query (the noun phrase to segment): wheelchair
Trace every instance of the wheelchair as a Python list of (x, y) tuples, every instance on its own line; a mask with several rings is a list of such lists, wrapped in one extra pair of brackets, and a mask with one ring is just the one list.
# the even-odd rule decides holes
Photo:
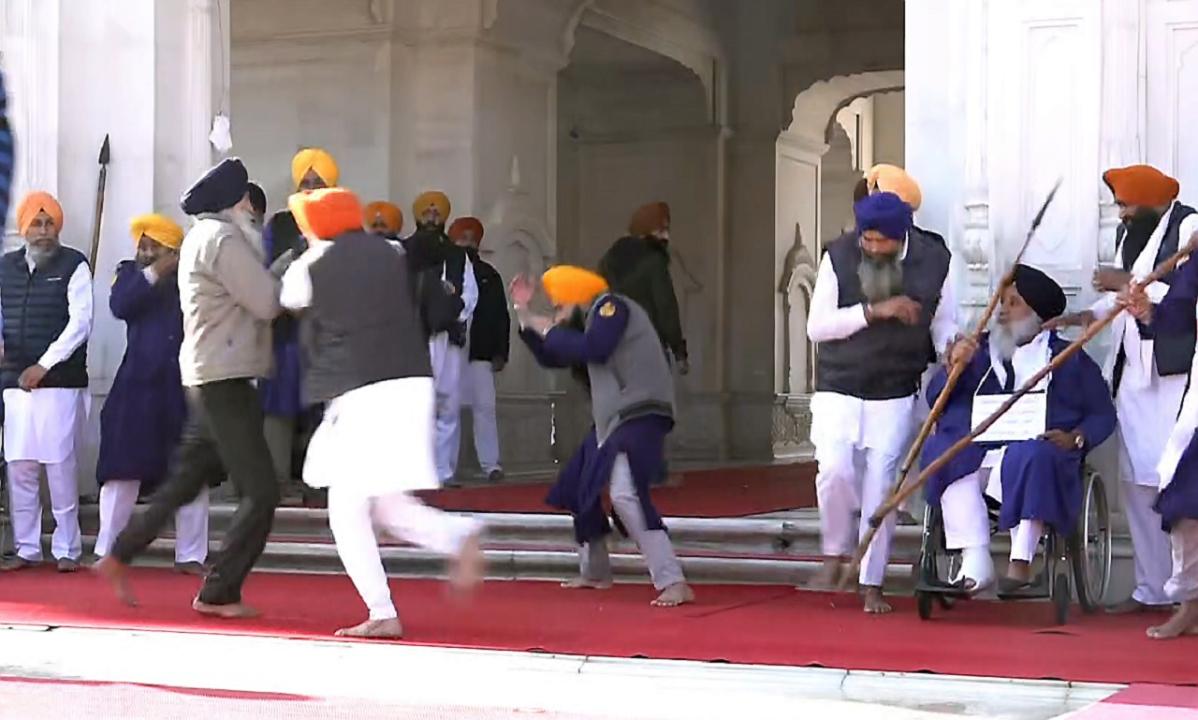
[[(1066, 625), (1074, 593), (1084, 612), (1094, 613), (1108, 590), (1112, 560), (1112, 533), (1109, 502), (1104, 481), (1096, 471), (1086, 466), (1083, 470), (1083, 502), (1077, 525), (1066, 538), (1049, 528), (1041, 542), (1042, 565), (1031, 586), (1042, 590), (1037, 593), (1022, 592), (1009, 596), (999, 595), (1000, 600), (1023, 600), (1050, 599), (1057, 625)], [(950, 582), (961, 567), (961, 552), (946, 549), (940, 508), (928, 506), (925, 512), (915, 591), (919, 616), (923, 620), (931, 620), (936, 603), (948, 611), (958, 599), (970, 597), (969, 592)], [(998, 507), (987, 497), (992, 538), (997, 532)]]

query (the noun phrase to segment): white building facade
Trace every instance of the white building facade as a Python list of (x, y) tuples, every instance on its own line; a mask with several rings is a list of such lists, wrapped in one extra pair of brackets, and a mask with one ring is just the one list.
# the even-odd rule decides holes
[[(621, 233), (634, 207), (660, 198), (673, 206), (673, 270), (694, 369), (680, 384), (681, 419), (673, 440), (676, 458), (698, 460), (760, 459), (805, 453), (813, 356), (805, 335), (806, 304), (821, 246), (847, 222), (853, 178), (875, 161), (905, 165), (924, 187), (919, 223), (948, 237), (965, 311), (983, 304), (1047, 190), (1061, 176), (1065, 183), (1028, 258), (1058, 276), (1077, 304), (1088, 300), (1088, 276), (1096, 262), (1113, 258), (1114, 207), (1098, 176), (1108, 166), (1148, 161), (1181, 179), (1183, 199), (1198, 190), (1198, 140), (1189, 139), (1185, 120), (1198, 108), (1185, 91), (1198, 85), (1198, 0), (261, 0), (4, 0), (0, 7), (0, 43), (18, 146), (17, 193), (36, 187), (58, 194), (67, 212), (65, 242), (86, 249), (91, 239), (99, 144), (110, 134), (112, 155), (96, 282), (97, 316), (91, 347), (92, 393), (102, 403), (123, 350), (123, 327), (104, 311), (111, 272), (132, 250), (127, 219), (152, 209), (178, 215), (178, 194), (219, 155), (208, 140), (215, 115), (230, 118), (234, 154), (243, 157), (277, 210), (290, 190), (289, 159), (302, 146), (324, 146), (340, 161), (343, 183), (367, 200), (389, 199), (406, 209), (419, 191), (436, 187), (449, 193), (456, 215), (477, 215), (488, 225), (483, 253), (506, 278), (561, 262), (592, 264)], [(544, 470), (569, 451), (586, 424), (586, 407), (568, 379), (542, 373), (518, 345), (498, 384), (505, 465), (514, 470)]]

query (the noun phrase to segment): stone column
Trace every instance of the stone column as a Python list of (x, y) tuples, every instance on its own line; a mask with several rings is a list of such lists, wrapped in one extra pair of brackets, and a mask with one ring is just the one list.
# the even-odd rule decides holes
[(990, 227), (988, 140), (988, 86), (989, 66), (987, 25), (989, 9), (989, 0), (979, 0), (970, 4), (967, 11), (967, 47), (964, 85), (966, 118), (964, 147), (966, 151), (965, 170), (964, 232), (960, 247), (964, 262), (965, 287), (964, 304), (971, 318), (961, 312), (961, 321), (970, 327), (986, 307), (993, 288), (992, 268), (1002, 264), (997, 256)]
[[(9, 119), (16, 139), (16, 153), (10, 212), (14, 214), (20, 198), (34, 188), (58, 194), (59, 12), (59, 0), (10, 0), (0, 5), (0, 56), (6, 83)], [(3, 249), (12, 249), (20, 242), (14, 223), (9, 221)]]
[[(1145, 151), (1142, 132), (1145, 103), (1140, 78), (1139, 42), (1141, 26), (1140, 3), (1105, 0), (1102, 5), (1102, 76), (1100, 161), (1102, 170), (1143, 162)], [(1114, 199), (1107, 187), (1102, 183), (1099, 201), (1099, 226), (1098, 263), (1112, 263), (1116, 261), (1115, 231), (1119, 221)]]

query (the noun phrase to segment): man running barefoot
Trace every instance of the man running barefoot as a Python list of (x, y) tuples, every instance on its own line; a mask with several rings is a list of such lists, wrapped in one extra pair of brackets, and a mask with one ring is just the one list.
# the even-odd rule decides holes
[(611, 530), (601, 502), (605, 491), (609, 494), (616, 521), (644, 554), (654, 586), (660, 593), (652, 604), (661, 607), (675, 607), (694, 600), (661, 519), (649, 496), (649, 484), (659, 475), (664, 459), (664, 442), (674, 423), (674, 390), (671, 372), (648, 314), (633, 301), (611, 292), (601, 276), (580, 268), (561, 266), (550, 269), (541, 279), (544, 290), (555, 309), (554, 319), (534, 314), (527, 309), (535, 290), (528, 280), (520, 276), (512, 282), (511, 297), (520, 322), (522, 338), (542, 367), (560, 368), (585, 366), (590, 393), (594, 427), (561, 473), (546, 501), (573, 514), (576, 539), (580, 546), (580, 577), (562, 585), (572, 589), (608, 589), (613, 576), (605, 537)]
[(376, 530), (452, 557), (450, 580), (456, 589), (466, 589), (480, 582), (483, 573), (479, 523), (428, 507), (410, 493), (439, 486), (433, 454), (434, 390), (430, 361), (412, 285), (413, 274), (400, 245), (362, 230), (362, 209), (356, 196), (346, 189), (332, 188), (291, 196), (289, 205), (309, 245), (284, 276), (280, 301), (285, 308), (301, 316), (301, 348), (305, 358), (304, 395), (309, 402), (327, 404), (324, 416), (309, 445), (303, 475), (309, 486), (329, 488), (327, 513), (340, 558), (370, 612), (366, 622), (336, 631), (341, 637), (400, 638), (404, 630), (392, 601), (376, 538)]

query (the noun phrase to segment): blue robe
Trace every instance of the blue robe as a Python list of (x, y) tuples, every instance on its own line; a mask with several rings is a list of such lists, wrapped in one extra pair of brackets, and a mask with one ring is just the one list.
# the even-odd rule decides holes
[[(272, 346), (274, 358), (274, 373), (270, 378), (259, 379), (258, 387), (263, 409), (266, 414), (285, 417), (296, 417), (302, 413), (304, 406), (301, 396), (301, 354), (298, 335), (298, 324), (293, 317), (283, 314), (272, 323)], [(303, 240), (299, 234), (293, 217), (287, 210), (275, 214), (265, 226), (263, 234), (264, 252), (268, 265), (288, 249), (295, 249), (297, 258), (303, 251)]]
[[(1007, 443), (1001, 467), (1002, 503), (998, 526), (1004, 531), (1027, 519), (1041, 520), (1061, 534), (1069, 534), (1074, 528), (1082, 503), (1082, 462), (1087, 452), (1110, 437), (1116, 426), (1116, 412), (1106, 383), (1097, 364), (1083, 351), (1075, 354), (1053, 373), (1048, 389), (1046, 428), (1082, 432), (1087, 444), (1083, 450), (1062, 450), (1047, 440), (1037, 439)], [(972, 424), (972, 402), (975, 391), (986, 396), (1003, 392), (994, 373), (988, 373), (991, 363), (987, 335), (953, 391), (944, 412), (922, 451), (922, 465), (926, 467), (957, 441), (969, 434)], [(947, 485), (978, 470), (987, 451), (1003, 446), (999, 443), (974, 443), (966, 447), (929, 480), (925, 489), (928, 502), (937, 507)], [(927, 399), (931, 406), (947, 382), (947, 371), (942, 367), (928, 386)], [(1054, 357), (1069, 344), (1053, 332), (1049, 342)]]
[[(1162, 516), (1162, 528), (1168, 533), (1177, 521), (1184, 519), (1198, 519), (1198, 432), (1194, 432), (1181, 456), (1170, 482), (1157, 498), (1155, 509)], [(1156, 336), (1192, 330), (1196, 321), (1195, 314), (1198, 301), (1198, 261), (1191, 259), (1174, 272), (1169, 290), (1161, 303), (1155, 306), (1151, 326)], [(1194, 392), (1193, 377), (1187, 392)]]
[(186, 406), (179, 365), (179, 353), (183, 332), (178, 285), (174, 278), (164, 278), (152, 286), (134, 261), (124, 261), (118, 267), (109, 299), (111, 313), (127, 325), (127, 347), (101, 414), (101, 437), (96, 480), (101, 484), (108, 480), (140, 480), (143, 492), (151, 490), (164, 479), (171, 456), (179, 440), (186, 417)]
[[(620, 423), (602, 445), (598, 445), (596, 430), (593, 426), (580, 446), (559, 474), (546, 499), (550, 506), (567, 510), (572, 514), (576, 541), (582, 544), (605, 536), (611, 529), (602, 504), (615, 460), (621, 453), (626, 454), (632, 473), (634, 486), (649, 530), (666, 530), (665, 524), (650, 498), (650, 484), (660, 476), (664, 461), (665, 441), (674, 424), (673, 418), (658, 414), (648, 414), (631, 418)], [(555, 327), (543, 338), (535, 332), (522, 328), (520, 335), (540, 365), (550, 368), (576, 368), (593, 362), (602, 363), (614, 352), (622, 338), (628, 322), (629, 310), (624, 301), (615, 296), (603, 295), (594, 302), (610, 301), (616, 311), (606, 318), (597, 313), (584, 331), (561, 326)]]

